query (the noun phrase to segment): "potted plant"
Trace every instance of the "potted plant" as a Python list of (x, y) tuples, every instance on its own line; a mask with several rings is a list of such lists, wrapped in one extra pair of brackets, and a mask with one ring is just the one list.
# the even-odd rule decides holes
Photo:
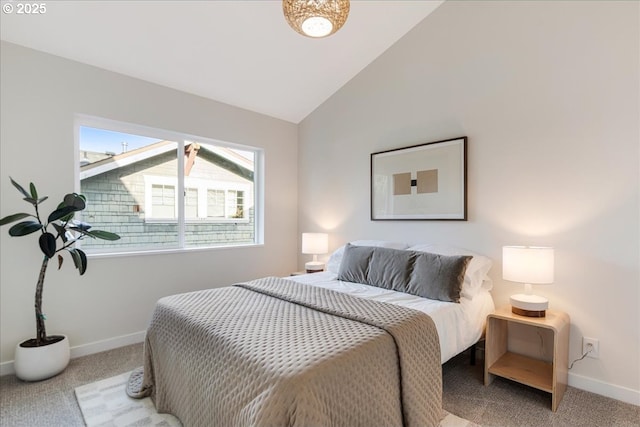
[(34, 233), (40, 233), (38, 240), (39, 247), (44, 256), (42, 262), (36, 286), (35, 303), (36, 337), (19, 343), (16, 347), (14, 365), (17, 377), (27, 381), (35, 381), (45, 379), (62, 372), (69, 362), (69, 346), (67, 337), (63, 335), (47, 335), (45, 325), (45, 316), (42, 311), (42, 297), (44, 281), (49, 261), (56, 256), (59, 270), (63, 264), (63, 253), (68, 253), (81, 276), (87, 271), (87, 256), (81, 249), (75, 247), (75, 243), (87, 237), (108, 240), (117, 240), (121, 237), (114, 233), (92, 229), (89, 224), (74, 219), (75, 213), (84, 210), (86, 206), (86, 199), (82, 194), (68, 193), (54, 211), (50, 213), (44, 222), (38, 207), (49, 197), (40, 197), (34, 184), (30, 183), (29, 192), (10, 177), (12, 185), (23, 195), (25, 201), (33, 206), (36, 214), (18, 213), (0, 219), (0, 226), (20, 221), (8, 229), (11, 236), (24, 236)]

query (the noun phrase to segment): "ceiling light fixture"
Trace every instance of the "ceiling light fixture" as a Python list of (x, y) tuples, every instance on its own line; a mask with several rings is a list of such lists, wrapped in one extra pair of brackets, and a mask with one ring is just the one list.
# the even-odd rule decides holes
[(336, 32), (343, 26), (347, 19), (350, 8), (350, 4), (349, 0), (283, 0), (283, 11), (286, 19), (290, 26), (297, 32), (308, 37), (319, 38), (328, 36)]

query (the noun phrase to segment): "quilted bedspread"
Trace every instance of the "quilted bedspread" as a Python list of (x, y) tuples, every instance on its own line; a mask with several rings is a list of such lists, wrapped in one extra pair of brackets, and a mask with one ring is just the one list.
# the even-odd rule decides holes
[(424, 313), (394, 305), (367, 300), (279, 278), (266, 278), (227, 287), (171, 296), (159, 300), (146, 336), (142, 395), (151, 395), (158, 411), (174, 414), (187, 426), (437, 426), (442, 416), (441, 400), (442, 378), (437, 331), (430, 317)]

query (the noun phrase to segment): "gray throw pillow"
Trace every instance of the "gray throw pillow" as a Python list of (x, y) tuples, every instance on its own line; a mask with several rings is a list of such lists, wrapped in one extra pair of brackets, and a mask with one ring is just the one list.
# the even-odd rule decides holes
[(345, 247), (344, 254), (340, 266), (338, 274), (338, 280), (346, 281), (350, 282), (368, 284), (367, 278), (367, 274), (371, 257), (375, 248), (367, 246), (356, 246), (348, 243)]
[(414, 265), (406, 292), (412, 294), (431, 299), (454, 302), (460, 302), (460, 294), (466, 268), (473, 256), (448, 256), (423, 252), (417, 252)]
[(461, 289), (466, 268), (473, 256), (448, 256), (423, 252), (376, 247), (358, 246), (346, 244), (338, 275), (338, 280), (365, 284), (411, 294), (430, 299), (452, 302), (459, 302)]
[(401, 292), (409, 293), (408, 286), (416, 256), (416, 252), (411, 251), (386, 248), (375, 248), (371, 257), (367, 277), (367, 284)]

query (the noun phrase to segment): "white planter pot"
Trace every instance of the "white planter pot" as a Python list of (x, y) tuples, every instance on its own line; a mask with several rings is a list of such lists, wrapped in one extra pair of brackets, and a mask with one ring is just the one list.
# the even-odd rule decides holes
[(22, 347), (19, 343), (16, 347), (15, 354), (14, 367), (17, 377), (25, 381), (40, 381), (55, 376), (64, 370), (68, 365), (70, 358), (69, 339), (63, 335), (64, 339), (55, 343), (38, 347)]

